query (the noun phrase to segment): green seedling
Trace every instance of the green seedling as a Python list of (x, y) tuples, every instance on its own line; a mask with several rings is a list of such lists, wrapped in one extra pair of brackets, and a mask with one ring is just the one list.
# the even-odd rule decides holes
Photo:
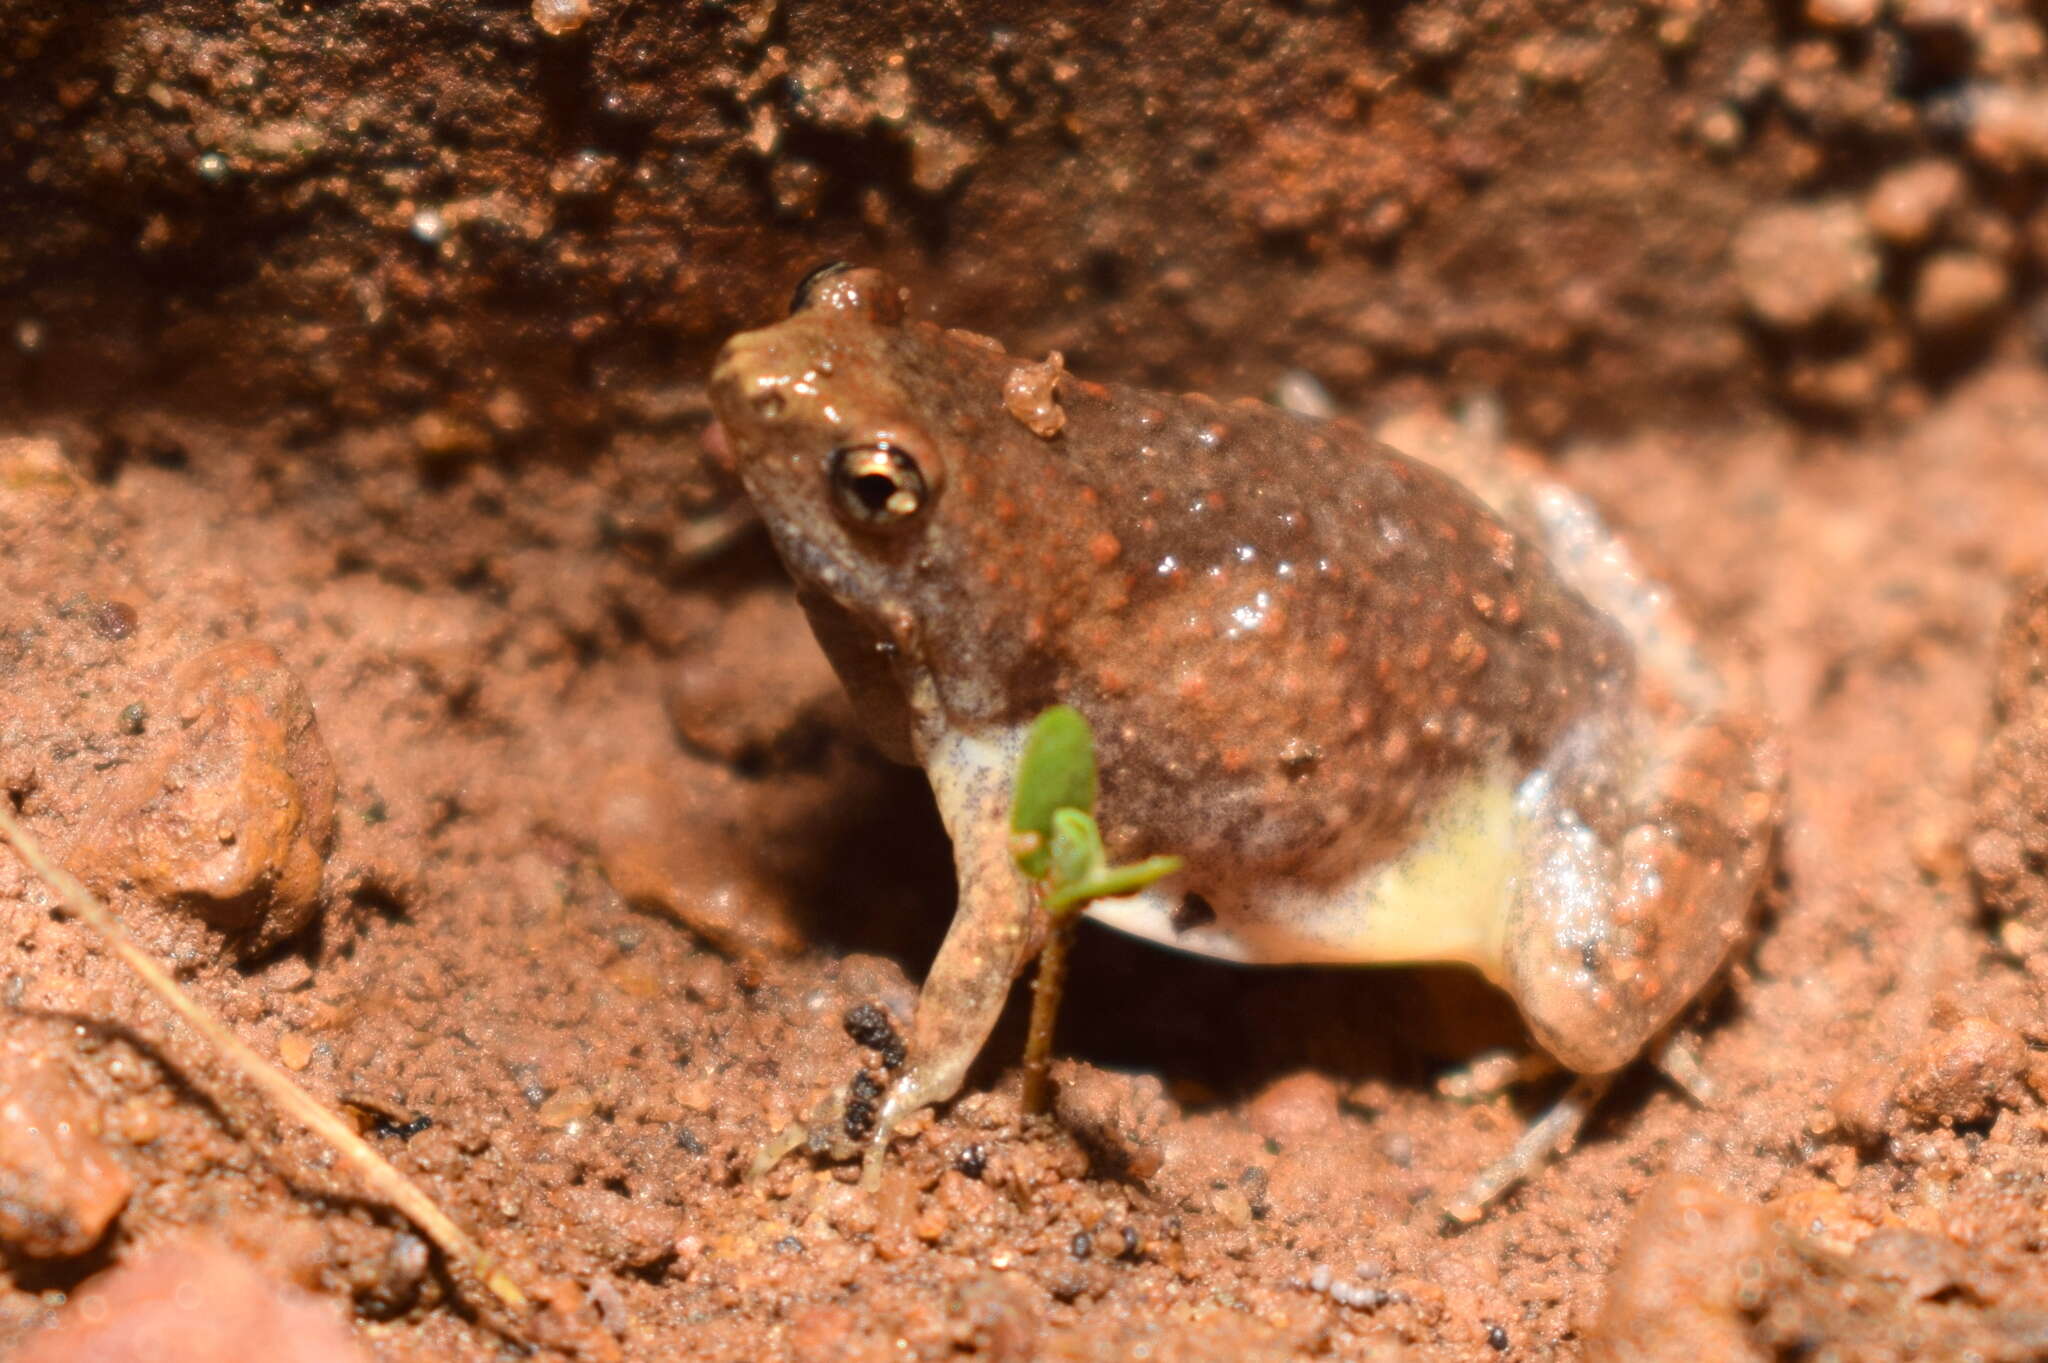
[(1053, 1034), (1075, 922), (1091, 901), (1133, 893), (1181, 868), (1181, 858), (1156, 855), (1131, 865), (1110, 867), (1094, 813), (1099, 788), (1091, 728), (1081, 713), (1061, 704), (1046, 711), (1034, 722), (1019, 760), (1013, 797), (1011, 851), (1019, 871), (1034, 882), (1049, 919), (1046, 940), (1039, 957), (1025, 1058), (1025, 1111), (1040, 1114), (1050, 1107), (1048, 1072)]

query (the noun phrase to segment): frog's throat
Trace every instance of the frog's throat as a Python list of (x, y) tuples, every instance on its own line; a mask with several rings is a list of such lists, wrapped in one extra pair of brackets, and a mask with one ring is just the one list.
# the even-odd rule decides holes
[(906, 663), (897, 647), (830, 594), (814, 586), (799, 585), (798, 598), (818, 642), (838, 676), (871, 743), (889, 759), (909, 765), (918, 765), (920, 738), (930, 722), (919, 705), (932, 703), (924, 694), (933, 690), (929, 681), (906, 682)]

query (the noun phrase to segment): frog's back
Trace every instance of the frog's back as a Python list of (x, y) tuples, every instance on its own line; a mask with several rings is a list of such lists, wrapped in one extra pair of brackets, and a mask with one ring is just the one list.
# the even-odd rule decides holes
[(1065, 461), (1117, 541), (1108, 574), (1117, 608), (1091, 610), (1060, 632), (1061, 691), (1099, 717), (1116, 818), (1150, 834), (1170, 824), (1191, 861), (1219, 851), (1232, 863), (1324, 880), (1412, 845), (1418, 824), (1483, 770), (1526, 776), (1585, 714), (1611, 711), (1633, 684), (1632, 647), (1622, 631), (1554, 569), (1543, 547), (1507, 524), (1444, 472), (1394, 451), (1347, 424), (1314, 422), (1273, 408), (1070, 382), (1063, 385)]

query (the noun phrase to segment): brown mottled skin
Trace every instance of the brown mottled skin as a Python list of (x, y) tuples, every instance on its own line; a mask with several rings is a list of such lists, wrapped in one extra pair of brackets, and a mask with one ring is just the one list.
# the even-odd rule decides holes
[[(1446, 795), (1488, 771), (1554, 777), (1559, 825), (1587, 829), (1603, 901), (1589, 907), (1528, 874), (1508, 928), (1507, 984), (1547, 1048), (1581, 1071), (1617, 1068), (1700, 987), (1726, 953), (1760, 861), (1777, 775), (1765, 728), (1740, 707), (1726, 704), (1652, 584), (1603, 562), (1604, 537), (1565, 523), (1518, 470), (1476, 458), (1455, 477), (1338, 422), (1317, 422), (1253, 402), (1227, 405), (1092, 383), (1012, 357), (988, 339), (904, 318), (904, 293), (876, 271), (841, 268), (807, 281), (789, 320), (729, 342), (711, 384), (720, 430), (843, 678), (883, 750), (930, 770), (960, 856), (962, 908), (919, 1003), (910, 1070), (896, 1082), (876, 1142), (908, 1111), (951, 1095), (1036, 939), (1029, 898), (1001, 850), (1008, 789), (998, 777), (941, 772), (948, 736), (1009, 733), (1058, 700), (1077, 705), (1095, 724), (1103, 770), (1103, 823), (1119, 858), (1169, 850), (1186, 858), (1185, 891), (1259, 913), (1250, 885), (1337, 886), (1415, 845)], [(909, 461), (923, 481), (912, 500), (870, 522), (834, 488), (834, 451), (883, 445)], [(1536, 861), (1561, 844), (1539, 830), (1517, 851)], [(815, 1143), (840, 1110), (829, 1102), (813, 1121)]]

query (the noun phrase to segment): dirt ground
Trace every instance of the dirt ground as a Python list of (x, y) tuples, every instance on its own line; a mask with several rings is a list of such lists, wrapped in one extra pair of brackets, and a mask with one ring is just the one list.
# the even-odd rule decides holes
[[(813, 4), (797, 0), (308, 5), (152, 0), (101, 7), (0, 0), (0, 793), (212, 1010), (365, 1133), (540, 1291), (539, 1353), (598, 1359), (2024, 1359), (2048, 1356), (2048, 208), (2048, 16), (2016, 0), (1593, 3)], [(747, 506), (703, 441), (707, 361), (729, 332), (779, 316), (804, 270), (835, 255), (888, 264), (935, 314), (1097, 377), (1260, 397), (1298, 368), (1365, 420), (1483, 398), (1664, 566), (1721, 646), (1755, 652), (1792, 760), (1778, 869), (1724, 987), (1686, 1022), (1714, 1092), (1696, 1103), (1645, 1064), (1628, 1072), (1572, 1154), (1475, 1226), (1447, 1232), (1438, 1208), (1544, 1108), (1558, 1080), (1458, 1100), (1437, 1082), (1474, 1057), (1527, 1045), (1509, 1003), (1455, 970), (1236, 970), (1087, 930), (1062, 1031), (1058, 1122), (1019, 1120), (1020, 995), (961, 1098), (900, 1140), (880, 1192), (802, 1158), (747, 1186), (751, 1151), (865, 1056), (842, 1022), (861, 1003), (906, 1014), (952, 905), (948, 849), (921, 777), (869, 753)], [(37, 1361), (129, 1358), (135, 1338), (184, 1339), (176, 1359), (473, 1360), (522, 1356), (409, 1229), (233, 1078), (0, 852), (0, 1352)]]

